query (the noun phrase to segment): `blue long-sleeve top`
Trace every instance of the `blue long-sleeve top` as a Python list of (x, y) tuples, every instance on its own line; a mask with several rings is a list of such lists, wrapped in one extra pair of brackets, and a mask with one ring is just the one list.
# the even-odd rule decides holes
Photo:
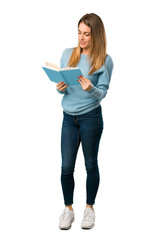
[[(61, 104), (64, 111), (69, 114), (72, 115), (78, 115), (86, 113), (96, 108), (100, 105), (101, 100), (105, 97), (109, 88), (113, 67), (113, 62), (111, 57), (107, 54), (106, 57), (105, 64), (99, 69), (92, 74), (88, 76), (89, 70), (89, 62), (87, 59), (87, 55), (81, 54), (81, 57), (79, 62), (77, 66), (78, 67), (80, 68), (83, 75), (85, 77), (91, 81), (93, 85), (92, 87), (93, 88), (88, 91), (84, 91), (81, 86), (82, 85), (76, 85), (68, 86), (65, 91), (59, 91), (57, 88), (58, 93), (64, 94)], [(62, 68), (66, 67), (72, 53), (73, 48), (68, 48), (66, 49), (65, 49), (62, 55), (60, 62), (60, 67)]]

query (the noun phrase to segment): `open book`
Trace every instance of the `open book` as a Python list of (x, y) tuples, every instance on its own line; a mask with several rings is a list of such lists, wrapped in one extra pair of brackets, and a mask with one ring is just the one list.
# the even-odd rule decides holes
[(81, 84), (77, 81), (79, 76), (82, 76), (82, 73), (80, 69), (75, 67), (71, 67), (63, 68), (60, 69), (57, 65), (47, 62), (46, 62), (44, 66), (42, 66), (42, 67), (49, 78), (52, 81), (56, 83), (63, 82), (66, 84), (71, 85), (78, 85)]

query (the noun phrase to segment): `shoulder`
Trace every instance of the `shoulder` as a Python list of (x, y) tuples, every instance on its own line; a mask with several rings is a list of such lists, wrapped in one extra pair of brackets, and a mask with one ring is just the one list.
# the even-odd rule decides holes
[(107, 71), (111, 72), (113, 68), (113, 61), (110, 55), (107, 54), (106, 57), (105, 61), (101, 68), (94, 72), (93, 74), (96, 73), (94, 74), (98, 73), (102, 73)]
[(105, 63), (103, 66), (103, 67), (105, 71), (109, 71), (111, 74), (114, 66), (114, 64), (111, 56), (107, 54), (106, 56)]
[(60, 64), (61, 68), (67, 67), (68, 62), (72, 53), (73, 48), (68, 48), (64, 49), (64, 50), (61, 57)]
[(62, 54), (62, 57), (66, 57), (71, 56), (73, 49), (74, 48), (68, 48), (64, 49), (64, 50)]
[(111, 56), (108, 54), (106, 55), (105, 64), (103, 64), (107, 66), (108, 65), (113, 65), (113, 61)]

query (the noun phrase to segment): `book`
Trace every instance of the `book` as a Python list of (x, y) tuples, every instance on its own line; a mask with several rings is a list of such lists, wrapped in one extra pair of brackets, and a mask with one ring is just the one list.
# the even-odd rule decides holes
[(79, 85), (81, 84), (77, 81), (78, 79), (78, 77), (83, 75), (80, 69), (81, 68), (73, 67), (60, 68), (56, 65), (48, 62), (46, 62), (44, 66), (42, 66), (43, 69), (51, 81), (52, 81), (56, 83), (62, 82), (61, 81), (70, 86), (71, 85)]

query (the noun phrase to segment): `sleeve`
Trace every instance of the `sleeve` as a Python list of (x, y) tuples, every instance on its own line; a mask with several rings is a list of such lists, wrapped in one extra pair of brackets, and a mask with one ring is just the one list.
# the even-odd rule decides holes
[[(65, 67), (64, 62), (64, 60), (65, 50), (64, 50), (61, 57), (60, 62), (60, 68), (64, 68)], [(58, 93), (63, 94), (65, 94), (67, 92), (67, 88), (65, 91), (61, 91), (56, 88)]]
[(64, 50), (61, 57), (60, 62), (60, 68), (64, 68), (65, 67), (64, 64), (64, 60), (65, 50)]
[(109, 55), (109, 59), (107, 59), (103, 67), (103, 71), (99, 74), (99, 77), (97, 85), (92, 87), (92, 89), (88, 91), (88, 92), (91, 96), (92, 97), (98, 100), (99, 101), (100, 101), (106, 96), (107, 92), (107, 91), (109, 88), (109, 86), (111, 78), (114, 65), (113, 64), (112, 58)]
[(66, 89), (63, 91), (61, 91), (56, 88), (58, 93), (62, 94), (66, 94), (67, 90)]

